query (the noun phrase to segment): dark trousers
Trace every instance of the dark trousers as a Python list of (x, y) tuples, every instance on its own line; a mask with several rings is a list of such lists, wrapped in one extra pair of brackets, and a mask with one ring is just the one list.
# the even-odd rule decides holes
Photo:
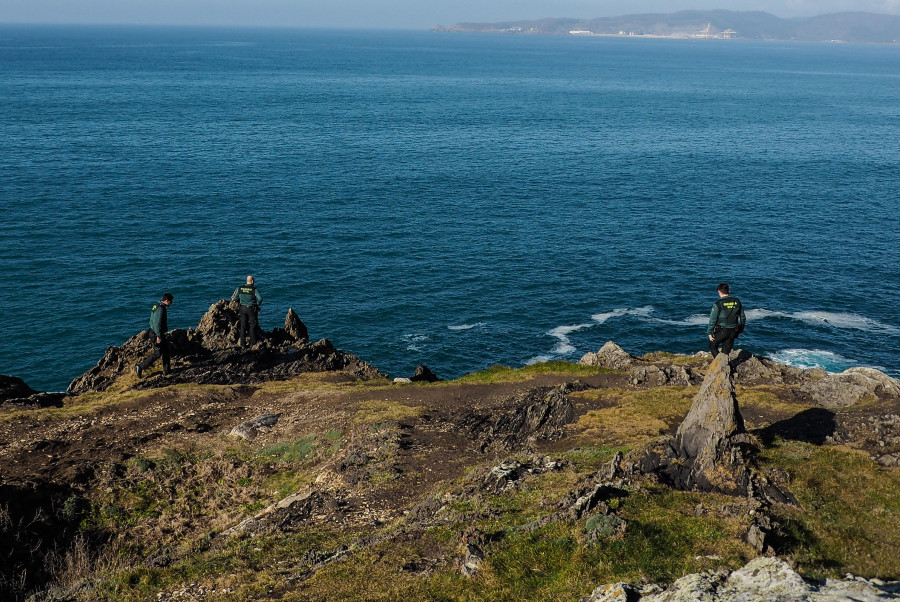
[(254, 306), (247, 306), (241, 305), (239, 309), (239, 336), (238, 343), (242, 348), (245, 344), (245, 337), (249, 327), (249, 337), (251, 346), (256, 345), (256, 333), (258, 324), (257, 313), (257, 308)]
[(168, 375), (170, 368), (170, 356), (168, 342), (165, 336), (160, 337), (161, 342), (157, 343), (156, 337), (153, 337), (154, 349), (152, 353), (139, 364), (142, 371), (147, 370), (157, 359), (162, 358), (163, 373)]
[(714, 359), (718, 355), (719, 351), (718, 347), (721, 345), (721, 352), (727, 354), (731, 352), (735, 341), (738, 335), (736, 328), (724, 329), (718, 327), (714, 333), (714, 340), (709, 342), (709, 349)]

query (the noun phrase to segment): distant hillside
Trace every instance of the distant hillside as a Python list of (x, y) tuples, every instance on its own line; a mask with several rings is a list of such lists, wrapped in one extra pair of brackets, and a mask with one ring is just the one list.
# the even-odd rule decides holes
[(705, 11), (684, 11), (666, 14), (642, 14), (590, 19), (554, 18), (526, 21), (513, 21), (490, 23), (458, 23), (448, 27), (434, 26), (435, 31), (525, 34), (565, 35), (611, 35), (686, 38), (718, 38), (768, 40), (792, 40), (796, 41), (895, 44), (900, 43), (900, 16), (858, 12), (829, 14), (805, 18), (783, 19), (768, 13), (719, 10)]

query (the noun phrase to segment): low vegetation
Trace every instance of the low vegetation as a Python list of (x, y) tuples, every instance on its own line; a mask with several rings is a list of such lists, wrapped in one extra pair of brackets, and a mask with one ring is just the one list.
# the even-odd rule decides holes
[[(62, 488), (31, 515), (8, 504), (0, 506), (0, 539), (33, 545), (38, 522), (57, 529), (56, 548), (41, 555), (46, 572), (39, 578), (5, 571), (0, 591), (12, 599), (50, 592), (75, 600), (337, 600), (574, 600), (604, 583), (619, 581), (669, 583), (688, 573), (720, 567), (735, 569), (760, 553), (743, 540), (752, 519), (743, 500), (716, 494), (677, 491), (652, 481), (626, 487), (624, 494), (608, 501), (608, 514), (593, 512), (576, 519), (559, 514), (572, 493), (619, 452), (627, 453), (678, 427), (698, 387), (675, 386), (635, 389), (616, 381), (570, 393), (576, 415), (561, 438), (516, 449), (479, 452), (468, 438), (472, 433), (454, 424), (472, 424), (464, 400), (502, 415), (510, 399), (541, 377), (559, 382), (615, 376), (610, 370), (556, 362), (517, 369), (498, 367), (437, 385), (343, 384), (312, 376), (248, 389), (180, 386), (165, 390), (131, 392), (125, 385), (68, 407), (32, 411), (31, 419), (43, 425), (93, 415), (111, 408), (163, 407), (189, 397), (191, 403), (172, 411), (180, 418), (141, 428), (161, 432), (113, 459), (103, 458), (79, 487)], [(792, 557), (803, 574), (819, 578), (853, 574), (886, 579), (900, 578), (900, 469), (879, 466), (858, 449), (762, 435), (764, 428), (809, 408), (790, 401), (776, 386), (739, 389), (738, 399), (751, 410), (747, 426), (758, 438), (760, 471), (785, 476), (799, 504), (772, 510), (780, 527), (779, 554)], [(280, 425), (248, 442), (227, 435), (227, 424), (203, 429), (228, 409), (235, 416), (278, 411)], [(510, 461), (554, 467), (523, 474), (513, 487), (486, 486), (493, 466)], [(281, 516), (273, 505), (293, 494), (314, 491), (321, 495), (304, 512)], [(472, 541), (484, 555), (471, 577), (460, 572)], [(228, 531), (249, 518), (266, 525), (255, 531)], [(14, 554), (20, 568), (39, 558), (35, 552), (29, 560)], [(247, 409), (252, 400), (266, 407)]]

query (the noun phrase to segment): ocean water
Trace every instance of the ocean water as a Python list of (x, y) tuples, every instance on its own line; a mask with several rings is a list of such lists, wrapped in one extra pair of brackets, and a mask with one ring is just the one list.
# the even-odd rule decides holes
[(165, 290), (174, 294), (169, 327), (193, 328), (211, 303), (230, 294), (252, 272), (264, 297), (263, 328), (279, 327), (289, 306), (299, 313), (315, 339), (324, 337), (394, 376), (408, 376), (422, 362), (445, 379), (496, 364), (516, 366), (549, 359), (575, 360), (611, 339), (637, 355), (656, 350), (689, 353), (705, 349), (705, 324), (719, 281), (728, 281), (749, 312), (740, 347), (792, 364), (838, 370), (866, 364), (900, 377), (900, 218), (900, 47), (348, 31), (105, 28), (2, 26), (0, 32), (0, 265), (7, 293), (0, 315), (0, 373), (22, 377), (35, 388), (57, 391), (147, 324), (150, 306)]

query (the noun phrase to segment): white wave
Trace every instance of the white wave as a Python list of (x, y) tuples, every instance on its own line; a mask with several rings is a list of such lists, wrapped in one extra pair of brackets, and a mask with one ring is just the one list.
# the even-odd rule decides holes
[(702, 314), (695, 314), (681, 320), (674, 320), (658, 318), (652, 318), (652, 321), (660, 323), (678, 326), (703, 326), (708, 324), (709, 316)]
[(646, 306), (639, 308), (625, 308), (615, 309), (609, 312), (591, 315), (593, 321), (599, 324), (603, 324), (610, 319), (617, 317), (629, 315), (647, 317), (654, 311), (652, 306)]
[(576, 350), (568, 337), (570, 333), (594, 326), (594, 323), (581, 323), (583, 324), (560, 326), (549, 331), (548, 334), (558, 339), (557, 346), (550, 352), (556, 355), (564, 355), (572, 352)]
[(841, 372), (858, 364), (852, 360), (833, 352), (816, 349), (793, 348), (781, 350), (766, 355), (771, 359), (777, 362), (798, 368), (805, 369), (819, 368), (831, 372)]
[(423, 346), (421, 343), (428, 340), (428, 336), (424, 334), (407, 334), (402, 337), (402, 339), (406, 344), (406, 350), (418, 352), (423, 350)]
[(538, 363), (542, 363), (551, 361), (554, 357), (547, 355), (541, 355), (533, 357), (525, 362), (526, 365), (532, 365)]
[(816, 324), (825, 324), (840, 329), (852, 329), (865, 331), (899, 333), (900, 328), (878, 322), (878, 321), (859, 315), (847, 313), (839, 313), (819, 311), (807, 311), (788, 314), (793, 318), (807, 323)]
[(473, 324), (468, 324), (450, 325), (446, 327), (450, 330), (455, 331), (470, 330), (476, 328), (482, 328), (487, 325), (483, 322), (478, 322)]

